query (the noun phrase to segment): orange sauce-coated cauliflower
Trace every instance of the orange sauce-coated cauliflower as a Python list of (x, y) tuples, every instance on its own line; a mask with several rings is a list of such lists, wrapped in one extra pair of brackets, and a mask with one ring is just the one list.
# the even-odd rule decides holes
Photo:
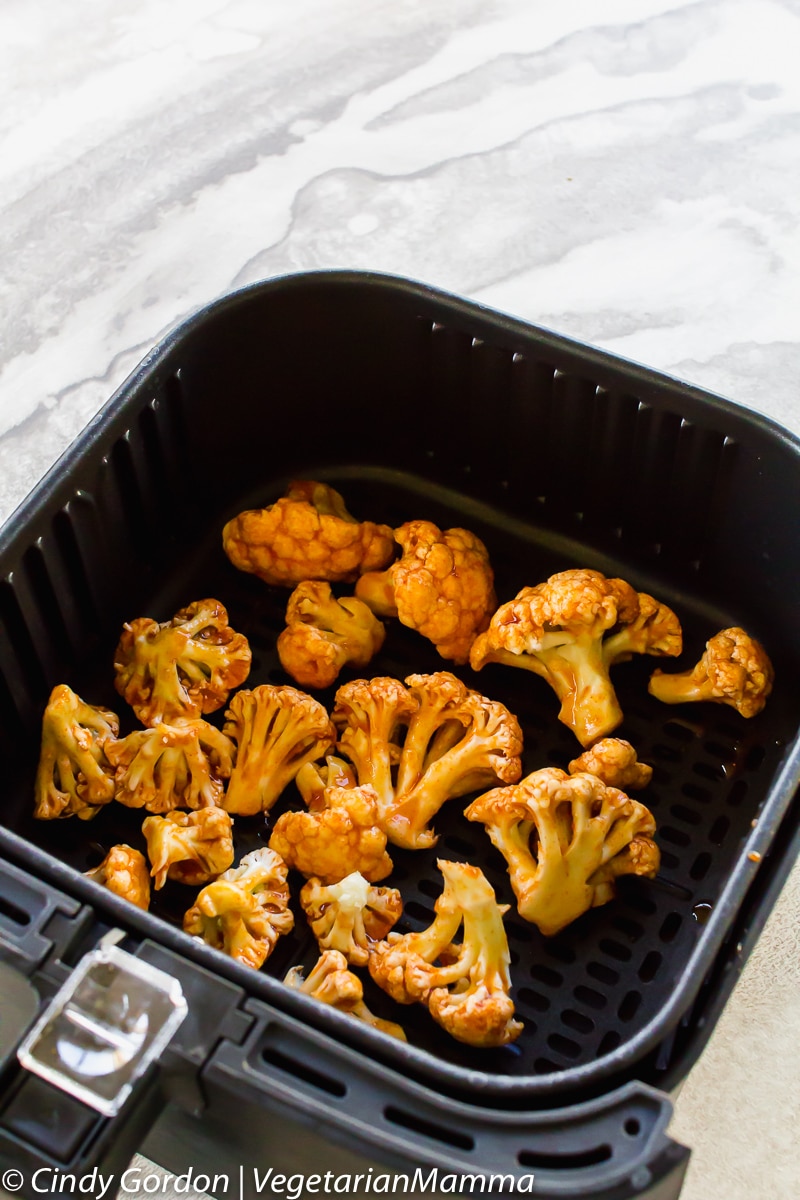
[(247, 639), (229, 626), (227, 611), (217, 600), (208, 599), (195, 602), (180, 610), (170, 621), (159, 623), (149, 618), (138, 618), (126, 624), (115, 652), (116, 689), (131, 706), (139, 719), (146, 725), (192, 718), (215, 711), (224, 704), (231, 690), (243, 683), (250, 671), (251, 653)]
[(652, 778), (653, 768), (647, 764), (639, 762), (635, 748), (627, 740), (616, 738), (605, 738), (597, 742), (588, 750), (569, 763), (569, 774), (585, 772), (597, 776), (605, 785), (625, 790), (630, 788), (638, 789), (646, 786)]
[(354, 597), (334, 598), (329, 583), (320, 581), (307, 581), (298, 585), (290, 597), (286, 612), (286, 627), (278, 637), (277, 648), (282, 667), (303, 687), (325, 688), (333, 684), (344, 666), (365, 667), (383, 646), (385, 629), (366, 604)]
[(655, 877), (661, 857), (652, 837), (656, 824), (648, 808), (613, 787), (607, 787), (599, 777), (586, 773), (570, 775), (557, 768), (544, 768), (533, 772), (516, 785), (495, 789), (476, 799), (464, 812), (469, 820), (483, 822), (494, 845), (506, 859), (519, 913), (548, 936), (558, 932), (592, 907), (606, 903), (614, 895), (614, 879), (623, 873)]
[(162, 816), (150, 816), (143, 821), (142, 832), (146, 840), (156, 890), (161, 889), (168, 878), (190, 885), (203, 884), (221, 874), (231, 866), (234, 856), (231, 817), (219, 807), (208, 807), (189, 813), (174, 811)]
[(614, 730), (622, 722), (622, 713), (609, 674), (609, 667), (635, 654), (678, 655), (682, 645), (680, 626), (674, 613), (645, 593), (638, 593), (623, 580), (607, 578), (596, 570), (578, 568), (560, 572), (538, 586), (522, 588), (514, 600), (500, 606), (491, 619), (488, 629), (474, 640), (469, 661), (475, 671), (492, 661), (523, 668), (541, 676), (550, 684), (562, 704), (558, 718), (572, 729), (584, 747)]
[(362, 1021), (367, 1024), (402, 1041), (407, 1041), (404, 1030), (396, 1023), (379, 1018), (369, 1010), (363, 999), (363, 984), (348, 968), (348, 961), (342, 953), (334, 949), (323, 951), (307, 978), (303, 978), (302, 967), (296, 966), (289, 971), (284, 981), (289, 986)]
[(745, 717), (750, 718), (762, 711), (772, 690), (774, 675), (772, 664), (762, 645), (738, 626), (723, 630), (710, 639), (700, 660), (693, 668), (685, 672), (670, 675), (657, 670), (650, 679), (649, 692), (659, 700), (670, 704), (703, 700), (726, 704)]
[(346, 509), (342, 496), (328, 485), (314, 481), (292, 481), (285, 496), (266, 508), (243, 512), (226, 524), (223, 530), (223, 548), (234, 566), (243, 571), (255, 574), (269, 584), (293, 586), (305, 580), (353, 581), (363, 572), (383, 568), (394, 554), (394, 537), (390, 527), (367, 521), (358, 523)]
[(150, 902), (150, 879), (146, 859), (141, 852), (124, 844), (113, 845), (102, 862), (94, 869), (84, 873), (86, 877), (94, 881), (143, 910), (148, 911)]
[(433, 642), (441, 656), (460, 664), (466, 663), (476, 634), (485, 629), (496, 604), (493, 573), (486, 548), (479, 538), (465, 529), (455, 528), (442, 531), (432, 521), (409, 521), (394, 532), (403, 552), (402, 557), (382, 573), (365, 573), (357, 584), (356, 595), (367, 603), (378, 616), (397, 616), (401, 622)]
[(339, 732), (338, 749), (352, 761), (360, 785), (373, 787), (377, 796), (381, 821), (390, 812), (394, 804), (394, 771), (400, 759), (402, 735), (420, 704), (400, 681), (386, 675), (366, 680), (356, 680), (342, 685), (337, 691), (332, 719)]
[(183, 924), (184, 931), (200, 938), (211, 946), (224, 952), (236, 960), (255, 969), (260, 968), (275, 946), (279, 937), (294, 928), (294, 918), (289, 906), (290, 895), (287, 880), (287, 868), (278, 854), (265, 847), (245, 855), (237, 867), (231, 868), (200, 892), (194, 905), (186, 912)]
[(402, 901), (399, 890), (371, 885), (359, 872), (354, 872), (335, 884), (324, 885), (316, 876), (309, 879), (300, 892), (300, 902), (321, 950), (336, 950), (343, 954), (349, 963), (359, 966), (367, 965), (371, 946), (385, 937), (402, 913)]
[(325, 884), (336, 883), (357, 870), (370, 882), (378, 882), (391, 872), (392, 862), (386, 850), (387, 836), (378, 826), (378, 806), (375, 791), (370, 787), (346, 787), (329, 786), (324, 789), (324, 807), (313, 812), (291, 811), (283, 813), (276, 821), (268, 844), (292, 867), (308, 877), (317, 877)]
[(237, 745), (236, 759), (223, 804), (228, 813), (254, 815), (261, 811), (268, 811), (303, 766), (324, 754), (335, 744), (335, 730), (324, 707), (312, 697), (290, 686), (261, 685), (253, 689), (240, 691), (233, 698), (226, 714), (224, 731)]
[(521, 775), (522, 732), (516, 719), (504, 706), (471, 690), (449, 671), (407, 677), (407, 687), (389, 677), (349, 683), (338, 690), (332, 719), (340, 730), (338, 748), (352, 760), (360, 784), (374, 786), (378, 795), (380, 824), (393, 844), (413, 850), (432, 846), (437, 838), (428, 824), (446, 801), (497, 782), (515, 782)]
[(107, 758), (107, 750), (118, 734), (119, 722), (114, 712), (87, 704), (66, 685), (58, 685), (52, 691), (43, 716), (40, 758), (36, 777), (34, 817), (45, 820), (75, 815), (84, 820), (91, 818), (114, 797), (113, 770)]
[(232, 742), (214, 726), (198, 718), (170, 725), (160, 723), (149, 729), (138, 730), (107, 746), (107, 755), (115, 771), (117, 801), (129, 807), (143, 808), (152, 813), (165, 813), (177, 808), (195, 809), (221, 804), (226, 780), (231, 772), (235, 748)]
[[(502, 917), (506, 909), (498, 905), (491, 885), (477, 866), (439, 860), (438, 865), (445, 878), (445, 888), (435, 904), (435, 920), (425, 931), (403, 935), (392, 933), (370, 953), (369, 968), (372, 978), (399, 1003), (423, 1002), (437, 1022), (457, 1040), (477, 1047), (501, 1046), (516, 1039), (524, 1026), (514, 1018), (514, 1004), (510, 997), (509, 951)], [(463, 924), (463, 939), (459, 944), (452, 941)]]

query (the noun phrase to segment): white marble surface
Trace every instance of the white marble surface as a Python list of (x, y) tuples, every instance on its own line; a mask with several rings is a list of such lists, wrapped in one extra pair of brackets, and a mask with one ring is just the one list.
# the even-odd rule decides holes
[[(236, 285), (289, 271), (329, 266), (362, 267), (410, 275), (675, 373), (762, 410), (800, 433), (800, 2), (793, 0), (447, 0), (3, 0), (0, 22), (0, 514), (5, 518), (151, 345), (187, 313)], [(797, 1129), (800, 1116), (800, 881), (796, 871), (703, 1058), (679, 1097), (673, 1131), (695, 1149), (684, 1200), (800, 1196)]]

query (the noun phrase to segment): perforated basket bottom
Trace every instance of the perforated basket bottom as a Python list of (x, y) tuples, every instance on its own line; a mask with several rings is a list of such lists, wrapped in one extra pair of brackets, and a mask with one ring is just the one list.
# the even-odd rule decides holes
[[(447, 803), (435, 820), (439, 844), (429, 852), (392, 851), (396, 869), (387, 883), (400, 887), (405, 905), (400, 932), (429, 925), (442, 884), (437, 857), (469, 861), (483, 867), (500, 900), (512, 904), (506, 923), (512, 958), (513, 996), (525, 1029), (516, 1043), (498, 1050), (477, 1051), (448, 1039), (421, 1006), (397, 1007), (363, 973), (368, 1003), (378, 1014), (403, 1023), (410, 1041), (449, 1062), (497, 1074), (531, 1075), (569, 1069), (616, 1050), (659, 1013), (676, 986), (765, 797), (783, 746), (795, 733), (792, 710), (779, 685), (764, 713), (749, 723), (722, 705), (663, 706), (647, 695), (647, 679), (655, 664), (649, 658), (616, 667), (613, 677), (626, 719), (617, 733), (628, 738), (655, 771), (651, 785), (639, 795), (655, 814), (663, 863), (657, 880), (622, 879), (616, 900), (587, 914), (555, 938), (546, 939), (516, 914), (504, 862), (482, 828), (462, 816), (470, 797)], [(494, 564), (500, 601), (568, 566), (590, 565), (643, 586), (631, 564), (601, 559), (587, 547), (582, 557), (501, 518), (460, 510), (418, 479), (377, 483), (330, 473), (330, 481), (344, 492), (351, 510), (396, 525), (414, 516), (471, 528), (486, 540)], [(161, 588), (124, 617), (147, 615), (163, 620), (191, 600), (213, 595), (227, 606), (232, 625), (250, 638), (254, 659), (247, 685), (293, 682), (282, 672), (274, 649), (289, 592), (270, 588), (230, 567), (220, 548), (221, 519), (164, 577)], [(505, 704), (518, 716), (525, 735), (524, 772), (548, 765), (564, 766), (581, 750), (571, 733), (557, 721), (558, 703), (546, 683), (526, 672), (492, 665), (479, 674), (454, 667), (468, 685)], [(140, 830), (144, 813), (111, 804), (92, 822), (33, 822), (26, 796), (19, 796), (17, 832), (82, 872), (97, 864), (113, 843), (124, 842), (145, 849)], [(383, 650), (368, 673), (398, 677), (450, 668), (425, 640), (393, 621)], [(680, 665), (696, 661), (707, 637), (725, 625), (736, 623), (735, 596), (728, 613), (710, 613), (701, 595), (672, 594), (668, 580), (657, 592), (682, 617), (686, 649)], [(84, 698), (120, 712), (124, 733), (136, 726), (112, 684), (113, 638), (93, 662), (84, 663), (69, 682)], [(280, 979), (294, 963), (312, 964), (318, 951), (301, 911), (296, 907), (296, 931), (283, 938), (263, 969)], [(171, 882), (154, 897), (151, 912), (178, 926), (196, 891)], [(235, 821), (236, 857), (269, 841), (269, 824), (262, 817)], [(293, 787), (289, 789), (271, 816), (300, 803)], [(331, 709), (335, 688), (319, 697)], [(257, 498), (245, 497), (238, 508), (250, 507)], [(302, 879), (292, 878), (295, 901)], [(264, 501), (279, 489), (264, 489)], [(220, 725), (221, 712), (209, 718)]]

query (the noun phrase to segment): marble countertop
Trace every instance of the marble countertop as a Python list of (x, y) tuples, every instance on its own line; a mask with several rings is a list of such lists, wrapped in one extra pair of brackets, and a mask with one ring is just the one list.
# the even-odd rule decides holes
[[(791, 0), (560, 0), (177, 0), (7, 0), (0, 9), (0, 240), (5, 267), (0, 280), (0, 519), (9, 514), (156, 340), (195, 308), (244, 283), (303, 269), (353, 266), (411, 276), (675, 374), (761, 411), (800, 434), (800, 2)], [(678, 1098), (672, 1132), (694, 1149), (683, 1200), (800, 1196), (797, 1128), (800, 1121), (800, 871), (795, 870), (708, 1046)]]

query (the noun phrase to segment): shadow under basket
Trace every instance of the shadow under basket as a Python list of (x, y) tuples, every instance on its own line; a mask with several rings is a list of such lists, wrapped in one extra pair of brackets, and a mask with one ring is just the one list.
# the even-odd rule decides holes
[[(249, 1092), (263, 1076), (287, 1119), (314, 1123), (358, 1155), (403, 1165), (457, 1161), (479, 1171), (535, 1172), (540, 1195), (572, 1195), (677, 1196), (687, 1156), (664, 1138), (663, 1093), (684, 1078), (708, 1037), (797, 852), (798, 692), (800, 595), (800, 444), (784, 430), (731, 403), (641, 367), (402, 279), (339, 272), (292, 276), (245, 289), (202, 310), (155, 348), (0, 533), (0, 741), (7, 770), (0, 849), (10, 865), (0, 883), (0, 943), (20, 946), (23, 927), (47, 936), (50, 960), (72, 966), (110, 924), (123, 930), (131, 948), (235, 991), (240, 1034), (208, 1039), (208, 1056), (191, 1068), (203, 1075), (207, 1129), (225, 1129), (224, 1090), (243, 1115), (260, 1106)], [(250, 641), (254, 660), (247, 684), (289, 683), (274, 651), (289, 594), (234, 570), (221, 550), (221, 526), (237, 512), (273, 502), (295, 476), (325, 480), (342, 493), (352, 514), (394, 526), (418, 517), (475, 531), (490, 550), (499, 602), (567, 567), (588, 566), (622, 578), (673, 606), (684, 627), (684, 655), (668, 671), (695, 663), (712, 633), (739, 624), (764, 643), (776, 667), (775, 689), (763, 713), (748, 721), (721, 704), (663, 706), (646, 692), (656, 660), (640, 658), (613, 670), (627, 737), (655, 773), (642, 798), (655, 815), (662, 864), (657, 879), (623, 878), (615, 899), (548, 939), (516, 914), (504, 861), (463, 811), (470, 797), (446, 803), (433, 823), (440, 840), (430, 852), (391, 852), (405, 908), (401, 931), (426, 927), (442, 887), (437, 857), (477, 863), (511, 909), (506, 917), (515, 1004), (525, 1029), (515, 1044), (495, 1050), (472, 1049), (448, 1038), (420, 1005), (400, 1009), (366, 980), (365, 997), (375, 1013), (402, 1022), (410, 1040), (404, 1045), (290, 991), (280, 982), (291, 965), (313, 963), (317, 947), (302, 914), (259, 973), (249, 971), (183, 935), (179, 926), (195, 892), (173, 883), (155, 894), (150, 913), (137, 912), (82, 877), (118, 841), (143, 849), (142, 812), (111, 804), (92, 821), (35, 822), (30, 815), (42, 712), (52, 686), (65, 681), (86, 700), (118, 711), (125, 733), (137, 724), (113, 688), (113, 654), (123, 621), (146, 615), (163, 621), (190, 601), (213, 595)], [(525, 733), (524, 770), (566, 765), (581, 749), (557, 717), (558, 701), (541, 678), (493, 664), (480, 673), (453, 667), (465, 682), (515, 712)], [(368, 674), (396, 676), (449, 669), (430, 644), (395, 621)], [(299, 803), (292, 787), (270, 816), (235, 820), (237, 856), (266, 844), (274, 815)], [(35, 902), (37, 887), (63, 900)], [(200, 1011), (214, 990), (196, 989)], [(352, 1116), (369, 1113), (370, 1134)], [(331, 708), (335, 687), (318, 697)]]

